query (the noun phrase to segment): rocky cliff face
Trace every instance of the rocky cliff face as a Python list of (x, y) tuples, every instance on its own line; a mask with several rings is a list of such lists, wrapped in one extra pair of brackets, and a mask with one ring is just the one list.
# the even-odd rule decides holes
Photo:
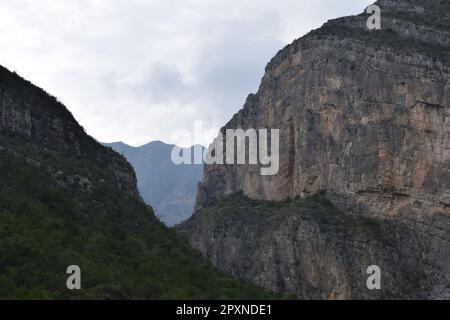
[[(192, 245), (200, 250), (214, 263), (229, 272), (254, 281), (271, 290), (280, 292), (291, 293), (302, 299), (418, 299), (426, 297), (425, 293), (428, 289), (423, 281), (425, 276), (420, 242), (415, 233), (401, 223), (347, 214), (338, 210), (323, 197), (317, 196), (312, 198), (275, 202), (248, 199), (242, 195), (236, 194), (224, 198), (203, 209), (178, 229), (189, 238)], [(382, 290), (367, 290), (367, 268), (375, 264), (382, 269)]]
[[(68, 110), (55, 98), (50, 96), (41, 89), (0, 66), (0, 132), (9, 135), (17, 136), (39, 144), (44, 148), (48, 147), (76, 157), (98, 161), (102, 163), (114, 172), (115, 180), (119, 188), (137, 197), (136, 179), (133, 169), (125, 159), (111, 150), (105, 148), (85, 133), (83, 128), (79, 125)], [(21, 155), (33, 162), (31, 153)], [(47, 168), (50, 172), (53, 168)]]
[[(406, 260), (420, 251), (423, 260), (415, 266), (424, 274), (419, 280), (423, 289), (420, 294), (429, 297), (450, 297), (450, 31), (450, 4), (446, 1), (377, 1), (382, 10), (382, 30), (370, 31), (365, 29), (368, 14), (334, 20), (283, 49), (268, 64), (258, 92), (249, 96), (243, 108), (222, 130), (240, 128), (267, 128), (280, 129), (280, 172), (274, 176), (259, 176), (259, 167), (254, 165), (205, 165), (203, 181), (198, 192), (197, 209), (206, 208), (225, 196), (238, 192), (255, 199), (280, 201), (297, 197), (307, 197), (321, 193), (344, 213), (398, 223), (414, 232), (409, 239), (417, 239), (418, 246), (407, 251)], [(281, 273), (281, 279), (271, 279), (257, 268), (274, 263), (267, 255), (255, 258), (249, 263), (253, 273), (246, 273), (243, 268), (231, 269), (229, 265), (247, 258), (236, 253), (224, 256), (215, 246), (227, 237), (227, 231), (217, 235), (219, 225), (213, 223), (207, 231), (216, 235), (214, 245), (208, 238), (195, 234), (189, 236), (193, 243), (225, 269), (281, 291), (299, 287), (299, 277), (291, 277), (286, 271)], [(291, 241), (282, 247), (292, 247), (298, 250), (282, 253), (282, 263), (286, 270), (294, 264), (304, 264), (310, 253)], [(332, 289), (309, 279), (325, 297), (333, 297), (337, 284)], [(336, 264), (323, 258), (312, 267), (333, 269)], [(351, 287), (345, 267), (335, 278)], [(297, 222), (295, 228), (297, 237), (304, 237), (304, 224)], [(347, 263), (360, 264), (360, 257), (353, 256)], [(313, 271), (302, 265), (302, 272), (312, 277)], [(315, 242), (319, 241), (317, 231), (310, 230)], [(385, 257), (387, 263), (394, 267), (397, 261)], [(323, 236), (342, 241), (322, 230)], [(396, 250), (409, 243), (406, 237)], [(350, 244), (342, 254), (350, 254)], [(269, 248), (260, 243), (260, 251)], [(405, 297), (419, 293), (410, 291)], [(342, 298), (350, 298), (351, 294), (343, 294)], [(303, 291), (293, 290), (302, 296)], [(265, 235), (275, 241), (275, 236)]]

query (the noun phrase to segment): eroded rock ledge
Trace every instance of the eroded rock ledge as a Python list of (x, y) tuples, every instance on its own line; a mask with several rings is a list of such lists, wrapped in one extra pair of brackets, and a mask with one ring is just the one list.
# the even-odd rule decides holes
[[(191, 220), (179, 226), (177, 230), (188, 238), (191, 244), (198, 249), (216, 265), (234, 275), (251, 280), (260, 285), (276, 292), (291, 293), (302, 299), (397, 299), (401, 298), (416, 299), (425, 298), (427, 290), (426, 266), (422, 258), (425, 251), (417, 235), (414, 231), (395, 221), (358, 217), (339, 211), (327, 200), (320, 196), (290, 201), (275, 202), (252, 200), (240, 194), (235, 194), (221, 200), (197, 213)], [(382, 271), (382, 290), (369, 291), (366, 284), (368, 276), (366, 272), (370, 265), (378, 265)]]

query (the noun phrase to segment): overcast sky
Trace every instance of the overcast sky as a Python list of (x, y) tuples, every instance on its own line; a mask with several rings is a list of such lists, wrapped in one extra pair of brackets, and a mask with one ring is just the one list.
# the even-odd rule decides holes
[[(174, 143), (174, 130), (193, 130), (195, 121), (202, 121), (207, 129), (217, 128), (225, 124), (242, 106), (247, 95), (257, 90), (265, 65), (279, 49), (313, 29), (318, 28), (328, 19), (362, 12), (373, 0), (176, 0), (1, 0), (0, 5), (0, 64), (21, 75), (57, 97), (64, 103), (90, 135), (103, 142), (123, 141), (136, 146), (156, 139)], [(192, 142), (207, 144), (198, 138)]]

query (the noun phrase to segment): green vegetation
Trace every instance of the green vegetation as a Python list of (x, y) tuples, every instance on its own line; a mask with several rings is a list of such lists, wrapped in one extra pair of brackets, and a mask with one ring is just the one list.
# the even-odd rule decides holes
[(323, 230), (336, 232), (341, 234), (358, 235), (362, 237), (375, 238), (384, 241), (383, 236), (387, 230), (394, 227), (391, 222), (383, 220), (379, 220), (363, 216), (359, 216), (347, 214), (340, 211), (330, 202), (321, 195), (305, 198), (300, 198), (278, 202), (248, 199), (249, 198), (240, 193), (229, 196), (216, 202), (212, 205), (203, 209), (188, 222), (190, 228), (197, 228), (201, 229), (204, 224), (211, 225), (224, 225), (229, 221), (245, 221), (246, 224), (258, 224), (258, 228), (259, 232), (265, 233), (271, 230), (276, 230), (277, 226), (287, 222), (289, 218), (295, 217), (310, 222), (314, 223)]
[[(217, 270), (205, 259), (172, 231), (163, 226), (143, 202), (120, 191), (111, 181), (112, 173), (95, 162), (67, 156), (56, 151), (42, 149), (17, 139), (1, 137), (2, 147), (7, 142), (14, 147), (16, 154), (0, 150), (0, 299), (7, 299), (236, 299), (264, 299), (276, 297), (246, 282), (235, 279)], [(66, 268), (70, 265), (80, 265), (82, 273), (82, 290), (69, 291), (66, 287)], [(68, 181), (62, 188), (60, 182), (75, 173), (88, 177), (92, 184), (91, 192), (86, 192), (77, 181)], [(19, 146), (33, 162), (32, 166), (20, 159)], [(57, 178), (45, 168), (50, 167), (64, 172), (64, 177)]]
[(441, 16), (446, 12), (450, 12), (450, 4), (446, 4), (445, 7), (433, 10), (427, 10), (426, 14), (422, 14), (409, 11), (404, 11), (384, 12), (383, 17), (393, 18), (404, 21), (415, 23), (413, 24), (429, 27), (446, 32), (450, 32), (450, 24), (449, 26), (448, 21)]
[(372, 47), (381, 49), (385, 48), (389, 48), (395, 51), (403, 54), (408, 53), (415, 53), (422, 54), (431, 58), (438, 59), (447, 64), (450, 64), (450, 48), (419, 41), (412, 39), (401, 38), (393, 29), (386, 29), (378, 30), (375, 32), (366, 30), (362, 28), (352, 28), (344, 26), (325, 25), (317, 30), (310, 33), (320, 37), (335, 36), (341, 38), (352, 38), (364, 42)]

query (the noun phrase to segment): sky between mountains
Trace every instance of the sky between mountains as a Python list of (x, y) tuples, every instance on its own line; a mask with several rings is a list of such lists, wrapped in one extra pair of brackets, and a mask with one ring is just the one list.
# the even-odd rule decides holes
[[(122, 141), (135, 146), (157, 139), (173, 144), (173, 132), (180, 129), (193, 130), (195, 121), (203, 121), (205, 129), (218, 128), (227, 122), (242, 106), (248, 93), (256, 92), (266, 64), (279, 49), (311, 30), (319, 27), (328, 19), (359, 13), (373, 0), (281, 0), (277, 1), (261, 0), (75, 0), (10, 0), (0, 2), (0, 64), (18, 73), (60, 99), (73, 113), (89, 134), (103, 142)], [(212, 137), (205, 136), (191, 142), (207, 145)]]

